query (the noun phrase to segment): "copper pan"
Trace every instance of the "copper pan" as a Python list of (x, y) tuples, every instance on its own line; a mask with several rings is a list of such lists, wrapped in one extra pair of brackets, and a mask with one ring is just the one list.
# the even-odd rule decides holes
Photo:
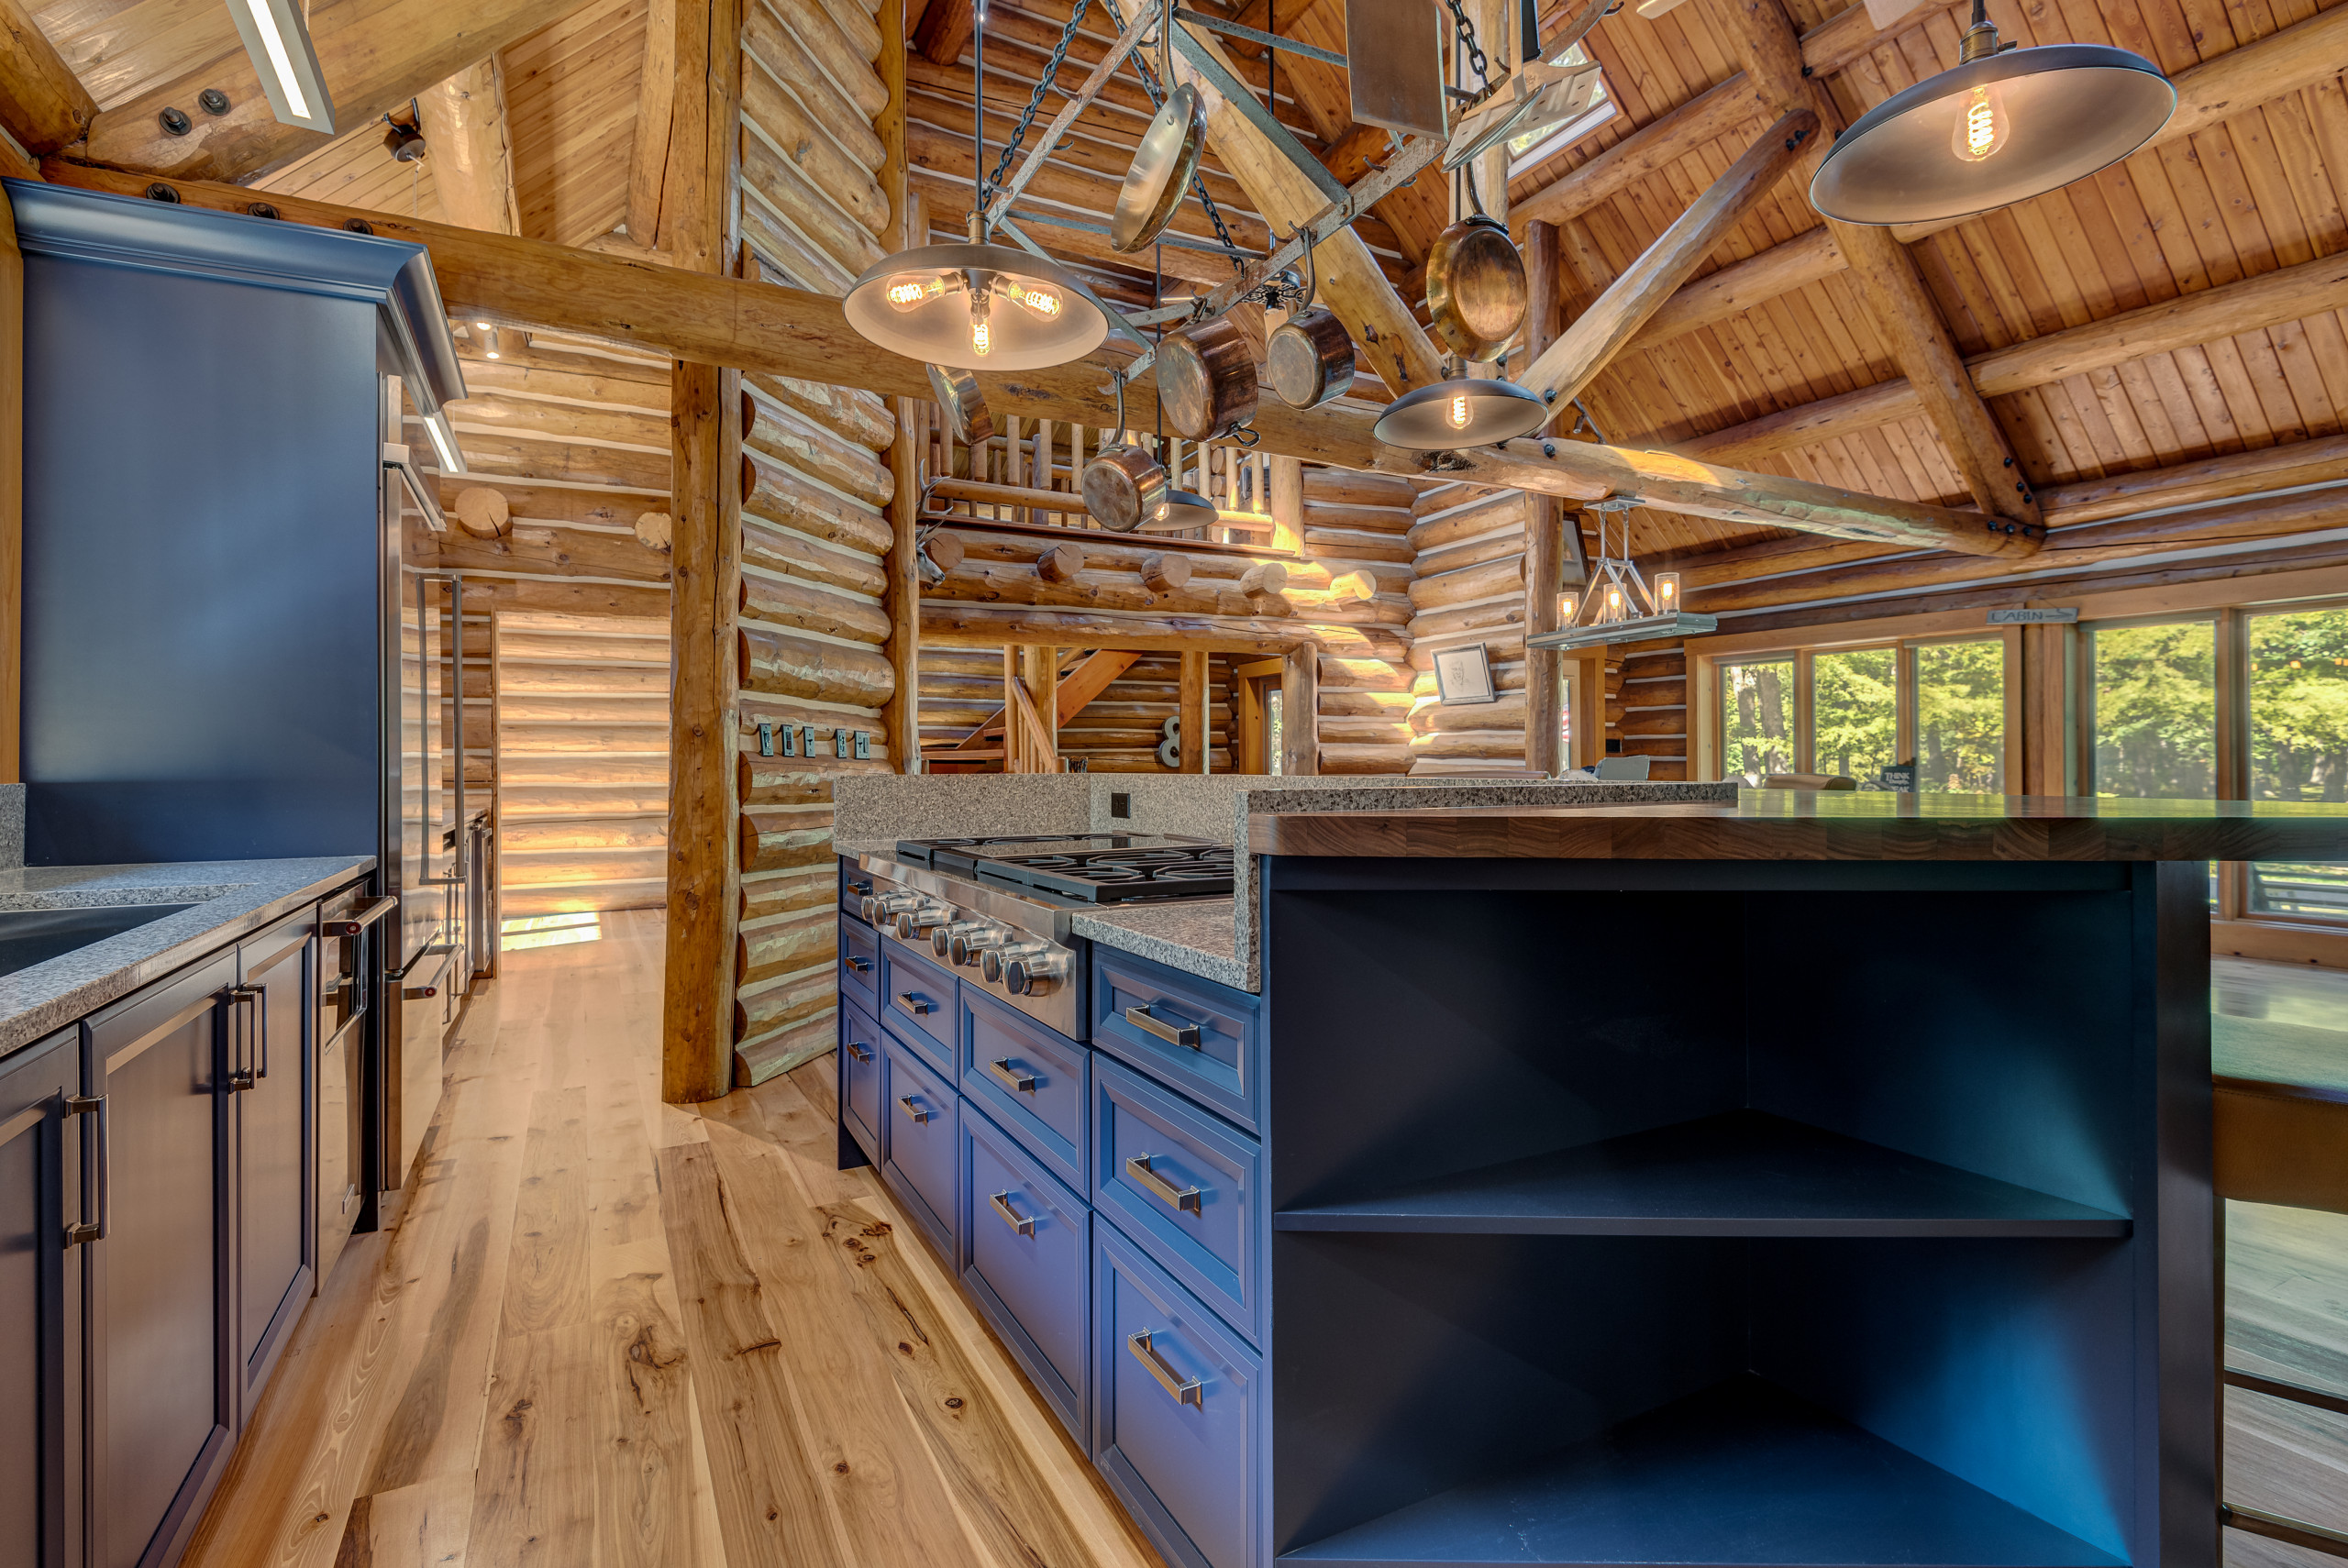
[(1267, 346), (1266, 372), (1278, 396), (1292, 408), (1308, 409), (1335, 399), (1350, 389), (1356, 371), (1355, 346), (1336, 313), (1311, 302), (1317, 296), (1317, 274), (1309, 241), (1306, 249), (1308, 277), (1303, 305), (1271, 333)]
[(1212, 440), (1224, 436), (1254, 418), (1257, 403), (1257, 373), (1252, 348), (1245, 332), (1227, 316), (1212, 318), (1168, 334), (1159, 344), (1156, 364), (1159, 401), (1168, 425), (1185, 440)]
[(1118, 427), (1115, 443), (1100, 450), (1082, 470), (1080, 488), (1088, 513), (1106, 528), (1121, 532), (1132, 531), (1157, 514), (1166, 504), (1169, 483), (1166, 469), (1157, 458), (1128, 440), (1125, 429), (1123, 372), (1115, 374)]
[(955, 438), (966, 445), (977, 445), (993, 437), (999, 431), (971, 370), (931, 364), (926, 368), (935, 398), (944, 411)]
[(1504, 226), (1483, 213), (1478, 201), (1472, 214), (1448, 226), (1429, 250), (1425, 265), (1426, 296), (1432, 331), (1454, 354), (1468, 361), (1490, 361), (1513, 337), (1524, 319), (1529, 296), (1524, 265)]

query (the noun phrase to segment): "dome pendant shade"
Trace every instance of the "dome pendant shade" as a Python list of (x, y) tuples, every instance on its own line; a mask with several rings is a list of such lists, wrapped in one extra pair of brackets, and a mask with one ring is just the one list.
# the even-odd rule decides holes
[(1046, 368), (1081, 359), (1107, 337), (1108, 320), (1069, 271), (1047, 259), (1006, 245), (962, 243), (922, 247), (886, 258), (858, 278), (843, 303), (850, 326), (877, 346), (925, 363), (971, 370), (1015, 370)]
[(1387, 445), (1413, 450), (1442, 451), (1501, 442), (1532, 433), (1547, 421), (1550, 410), (1542, 398), (1516, 383), (1498, 379), (1459, 379), (1435, 383), (1412, 392), (1388, 404), (1373, 427), (1373, 437)]
[(1140, 532), (1176, 532), (1217, 525), (1221, 520), (1220, 514), (1210, 500), (1194, 492), (1169, 488), (1157, 509), (1138, 525)]
[(1834, 141), (1811, 182), (1810, 200), (1818, 212), (1844, 222), (1879, 226), (1951, 220), (2012, 204), (2087, 177), (2129, 155), (2159, 133), (2175, 109), (2176, 90), (2149, 60), (2127, 50), (2099, 45), (2056, 44), (1989, 54), (1935, 75), (1888, 99), (1856, 120)]

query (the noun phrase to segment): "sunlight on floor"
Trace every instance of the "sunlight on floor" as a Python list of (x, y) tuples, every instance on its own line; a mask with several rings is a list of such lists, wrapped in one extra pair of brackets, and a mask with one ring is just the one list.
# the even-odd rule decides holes
[(512, 917), (502, 922), (501, 946), (505, 952), (598, 941), (604, 936), (599, 915), (592, 911), (528, 917)]

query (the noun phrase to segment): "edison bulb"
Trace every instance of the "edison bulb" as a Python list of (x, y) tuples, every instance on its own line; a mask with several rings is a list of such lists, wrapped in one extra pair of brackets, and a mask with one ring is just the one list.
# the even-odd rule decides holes
[(908, 275), (893, 280), (887, 287), (884, 297), (891, 305), (902, 311), (910, 311), (944, 292), (944, 280), (937, 278), (924, 279)]
[(1992, 84), (1973, 85), (1958, 98), (1958, 116), (1952, 136), (1952, 152), (1962, 161), (1976, 163), (1985, 160), (2003, 147), (2010, 138), (2010, 123), (2001, 89)]
[(1002, 286), (1012, 298), (1041, 318), (1048, 320), (1058, 317), (1064, 306), (1059, 295), (1046, 290), (1024, 286), (1015, 281), (1006, 281)]
[(973, 352), (982, 357), (990, 353), (991, 346), (989, 320), (989, 299), (985, 293), (978, 293), (973, 296), (971, 304), (971, 341)]
[(1445, 408), (1448, 424), (1455, 429), (1464, 429), (1468, 426), (1470, 415), (1468, 396), (1464, 391), (1452, 394)]
[(1607, 591), (1606, 602), (1606, 608), (1610, 616), (1618, 616), (1622, 611), (1623, 602), (1623, 594), (1619, 586), (1610, 586)]

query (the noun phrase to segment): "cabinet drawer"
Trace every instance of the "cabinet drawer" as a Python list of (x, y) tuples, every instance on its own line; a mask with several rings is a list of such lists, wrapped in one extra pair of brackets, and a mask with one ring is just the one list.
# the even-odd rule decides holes
[(1263, 1090), (1263, 1053), (1257, 998), (1097, 944), (1093, 948), (1091, 1041), (1250, 1131), (1258, 1131)]
[(955, 1049), (957, 982), (949, 971), (911, 952), (905, 944), (892, 937), (881, 941), (881, 991), (875, 1011), (890, 1027), (921, 1050), (934, 1070), (951, 1078), (955, 1073)]
[(882, 1141), (883, 1174), (942, 1257), (949, 1261), (955, 1256), (950, 1219), (956, 1212), (958, 1101), (951, 1087), (892, 1031), (881, 1031), (881, 1114), (888, 1128)]
[(1169, 1562), (1190, 1568), (1251, 1568), (1262, 1561), (1264, 1474), (1268, 1469), (1267, 1409), (1260, 1359), (1191, 1295), (1107, 1225), (1095, 1222), (1093, 1247), (1093, 1454), (1095, 1463)]
[(868, 1010), (877, 1011), (879, 1005), (880, 966), (879, 939), (871, 927), (856, 919), (843, 915), (839, 922), (840, 988), (843, 995), (858, 1000)]
[(1083, 1441), (1089, 1347), (1090, 1212), (1081, 1200), (967, 1099), (961, 1114), (960, 1270), (965, 1285), (1073, 1436)]
[(839, 1032), (840, 1102), (846, 1122), (866, 1154), (877, 1163), (883, 1154), (880, 1132), (886, 1123), (880, 1113), (880, 1096), (882, 1033), (865, 1009), (845, 999), (838, 1012)]
[(861, 920), (861, 900), (874, 890), (870, 875), (862, 872), (854, 859), (843, 856), (839, 861), (839, 907), (847, 916)]
[(1091, 1193), (1094, 1206), (1252, 1342), (1259, 1342), (1268, 1228), (1262, 1188), (1258, 1143), (1114, 1061), (1096, 1060)]
[(959, 993), (962, 1092), (980, 1104), (1059, 1178), (1080, 1190), (1084, 1189), (1085, 1132), (1089, 1124), (1089, 1050), (1002, 1004), (975, 987)]

